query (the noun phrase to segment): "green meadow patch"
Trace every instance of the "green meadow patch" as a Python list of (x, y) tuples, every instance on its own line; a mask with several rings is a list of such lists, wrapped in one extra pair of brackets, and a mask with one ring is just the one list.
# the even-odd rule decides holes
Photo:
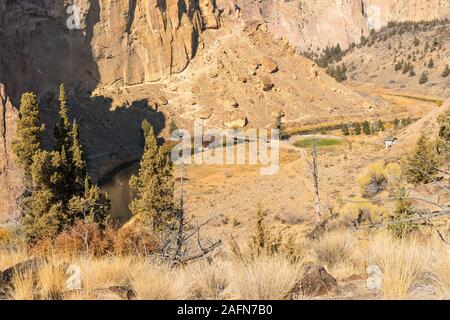
[[(332, 146), (341, 145), (343, 141), (339, 139), (331, 138), (317, 138), (317, 143), (318, 147), (325, 147)], [(305, 139), (300, 139), (294, 142), (294, 146), (301, 148), (309, 148), (311, 147), (313, 143), (313, 139), (311, 138), (303, 138)]]

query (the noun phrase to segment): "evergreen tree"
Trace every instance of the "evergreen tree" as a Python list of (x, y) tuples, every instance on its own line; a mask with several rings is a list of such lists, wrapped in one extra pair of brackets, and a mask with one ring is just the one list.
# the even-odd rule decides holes
[(355, 126), (355, 135), (360, 135), (362, 131), (360, 123), (356, 123)]
[(437, 121), (440, 127), (439, 131), (438, 146), (438, 150), (439, 154), (443, 156), (445, 162), (448, 162), (450, 159), (450, 109), (446, 109), (448, 110), (438, 116)]
[(423, 183), (428, 183), (433, 181), (433, 178), (437, 171), (436, 169), (439, 165), (439, 160), (437, 156), (436, 151), (435, 144), (427, 138), (427, 137), (423, 132), (419, 139), (418, 139), (415, 151), (408, 156), (404, 162), (403, 168), (405, 176), (408, 182), (416, 184)]
[(420, 78), (419, 79), (419, 84), (424, 84), (428, 82), (428, 77), (426, 73), (427, 72), (423, 72)]
[(397, 128), (400, 124), (400, 120), (397, 118), (395, 118), (395, 120), (393, 122), (394, 127)]
[(86, 175), (84, 183), (84, 191), (78, 195), (73, 196), (69, 201), (67, 205), (68, 220), (67, 225), (73, 225), (78, 219), (88, 223), (96, 223), (101, 226), (105, 226), (109, 219), (107, 212), (110, 208), (110, 199), (108, 195), (101, 193), (99, 187), (96, 185), (91, 183), (89, 177)]
[(52, 152), (45, 151), (40, 148), (40, 135), (43, 129), (39, 121), (39, 114), (34, 95), (27, 94), (23, 96), (23, 107), (21, 118), (18, 122), (17, 132), (18, 138), (14, 145), (20, 162), (27, 166), (30, 193), (23, 201), (24, 216), (23, 221), (24, 233), (31, 243), (45, 237), (53, 237), (66, 228), (71, 226), (79, 219), (104, 225), (107, 220), (107, 212), (110, 207), (110, 201), (107, 195), (102, 194), (97, 186), (91, 183), (87, 172), (76, 120), (71, 127), (67, 114), (67, 105), (63, 84), (60, 89), (60, 116), (59, 123), (55, 128), (55, 146)]
[(344, 136), (348, 136), (350, 133), (349, 134), (349, 129), (347, 124), (343, 124), (341, 127), (342, 132)]
[[(77, 190), (74, 162), (72, 151), (73, 151), (72, 129), (68, 115), (68, 108), (66, 95), (64, 85), (61, 83), (59, 90), (59, 100), (60, 104), (59, 117), (59, 123), (54, 126), (54, 151), (59, 153), (59, 162), (57, 167), (55, 167), (55, 175), (58, 176), (58, 182), (55, 186), (57, 195), (64, 203), (68, 202), (70, 198)], [(84, 183), (84, 179), (82, 179), (82, 183)]]
[(368, 121), (364, 121), (363, 125), (362, 129), (363, 127), (363, 131), (365, 135), (370, 135), (371, 133), (370, 125)]
[(432, 69), (434, 66), (434, 62), (432, 58), (430, 58), (429, 62), (427, 66), (428, 66), (428, 68)]
[(384, 122), (380, 119), (379, 121), (378, 119), (377, 126), (378, 130), (385, 132), (383, 131), (385, 131), (385, 127)]
[(24, 212), (23, 225), (25, 236), (29, 242), (34, 242), (42, 238), (47, 237), (51, 238), (57, 235), (61, 231), (63, 226), (66, 221), (62, 202), (58, 200), (57, 194), (55, 192), (55, 184), (60, 177), (55, 172), (55, 168), (59, 163), (59, 154), (55, 152), (39, 151), (33, 157), (33, 161), (31, 167), (32, 195), (26, 199), (24, 206)]
[(140, 163), (140, 168), (137, 176), (133, 176), (130, 180), (130, 185), (132, 189), (136, 193), (136, 197), (130, 205), (130, 209), (134, 216), (136, 216), (139, 222), (150, 226), (155, 230), (163, 230), (169, 227), (174, 217), (174, 207), (173, 192), (174, 184), (172, 172), (172, 164), (168, 156), (163, 154), (158, 146), (153, 127), (149, 124), (147, 120), (143, 121), (142, 128), (145, 138), (145, 147), (143, 156)]
[(396, 223), (388, 226), (389, 231), (395, 236), (399, 238), (403, 238), (404, 237), (411, 232), (417, 229), (418, 227), (417, 223), (411, 222), (399, 222), (402, 220), (406, 220), (412, 218), (416, 213), (411, 200), (407, 198), (406, 191), (403, 189), (397, 192), (394, 212), (389, 216), (389, 220)]
[(79, 134), (78, 125), (75, 119), (72, 126), (71, 138), (72, 136), (72, 141), (71, 154), (72, 154), (74, 174), (76, 186), (80, 187), (84, 187), (85, 181), (87, 177), (87, 169), (85, 160), (83, 154), (83, 152), (79, 138)]
[(12, 147), (20, 165), (24, 168), (25, 173), (25, 177), (28, 181), (31, 175), (30, 168), (33, 156), (41, 150), (42, 134), (45, 126), (40, 123), (39, 107), (36, 100), (36, 95), (32, 93), (24, 93), (21, 98), (21, 103), (20, 107), (19, 118), (17, 121), (17, 137), (13, 142)]
[(55, 143), (54, 148), (55, 151), (61, 152), (64, 147), (68, 150), (71, 148), (70, 133), (71, 132), (70, 127), (70, 123), (68, 115), (68, 108), (66, 95), (65, 88), (63, 84), (61, 84), (59, 90), (59, 100), (60, 104), (59, 117), (60, 115), (59, 123), (55, 125), (54, 132)]
[(443, 75), (441, 76), (445, 78), (448, 77), (450, 74), (450, 69), (448, 64), (447, 64), (444, 70), (441, 75)]

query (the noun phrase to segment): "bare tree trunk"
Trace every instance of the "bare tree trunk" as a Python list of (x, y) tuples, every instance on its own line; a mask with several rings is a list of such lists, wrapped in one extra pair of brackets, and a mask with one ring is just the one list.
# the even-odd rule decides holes
[(181, 195), (180, 196), (180, 207), (177, 213), (178, 225), (178, 232), (176, 242), (176, 247), (175, 254), (173, 260), (174, 261), (180, 261), (181, 259), (181, 252), (183, 244), (184, 238), (184, 228), (185, 224), (184, 213), (184, 164), (182, 161), (181, 165), (181, 169), (180, 184), (181, 184), (180, 191)]
[(313, 180), (313, 183), (315, 195), (315, 207), (317, 219), (317, 223), (320, 223), (322, 219), (321, 218), (320, 200), (319, 193), (319, 181), (318, 160), (318, 151), (317, 140), (315, 136), (314, 136), (312, 141), (312, 145), (311, 156), (312, 159), (310, 163), (310, 168)]

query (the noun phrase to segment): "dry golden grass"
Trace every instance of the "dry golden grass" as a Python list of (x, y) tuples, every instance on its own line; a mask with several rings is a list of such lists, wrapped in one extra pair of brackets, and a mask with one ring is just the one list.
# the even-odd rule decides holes
[(131, 284), (136, 293), (137, 299), (146, 300), (171, 300), (188, 299), (189, 295), (183, 282), (182, 275), (178, 269), (171, 269), (168, 265), (156, 263), (151, 264), (149, 263), (141, 263), (134, 267), (131, 277)]
[(349, 261), (351, 258), (354, 239), (350, 233), (343, 230), (335, 231), (326, 234), (316, 242), (313, 245), (313, 249), (315, 253), (316, 257), (319, 262), (327, 267), (332, 267)]
[(55, 265), (51, 263), (46, 263), (40, 267), (37, 275), (39, 287), (39, 294), (41, 299), (52, 300), (59, 300), (63, 299), (65, 289), (66, 275), (65, 268), (61, 265)]
[(13, 278), (11, 291), (9, 293), (10, 298), (13, 300), (35, 300), (35, 290), (32, 272), (30, 271), (26, 271), (18, 274)]
[(291, 264), (282, 256), (263, 256), (247, 262), (239, 262), (232, 264), (227, 267), (227, 274), (230, 284), (227, 294), (229, 298), (233, 299), (256, 300), (281, 300), (293, 298), (297, 292), (301, 275), (299, 264)]
[[(238, 256), (226, 251), (211, 261), (196, 261), (185, 266), (172, 268), (169, 264), (145, 257), (90, 257), (48, 256), (48, 261), (38, 268), (33, 279), (31, 272), (24, 272), (15, 276), (8, 296), (13, 299), (124, 299), (113, 287), (133, 288), (137, 299), (290, 299), (299, 298), (299, 286), (305, 261), (322, 264), (338, 281), (344, 281), (352, 275), (364, 276), (367, 266), (377, 264), (383, 272), (381, 292), (384, 299), (401, 299), (419, 297), (434, 298), (450, 296), (450, 249), (438, 238), (429, 234), (399, 239), (386, 232), (380, 231), (365, 232), (354, 234), (344, 230), (325, 233), (320, 240), (310, 240), (304, 239), (292, 242), (293, 249), (302, 252), (298, 259), (292, 259), (291, 255), (283, 253), (270, 256)], [(62, 267), (63, 263), (80, 265), (82, 277), (82, 290), (68, 293), (65, 288), (65, 273)], [(0, 249), (1, 270), (29, 259), (24, 251), (6, 251)], [(357, 297), (366, 298), (374, 297), (365, 288), (358, 288)]]
[(226, 271), (226, 264), (214, 262), (215, 263), (209, 263), (205, 261), (200, 261), (187, 266), (183, 271), (183, 278), (188, 291), (192, 299), (219, 299), (224, 298), (224, 290), (229, 286), (229, 282)]
[(4, 270), (19, 263), (27, 260), (32, 258), (29, 254), (24, 248), (20, 247), (20, 248), (13, 250), (4, 249), (0, 248), (0, 270)]
[(374, 204), (366, 201), (362, 198), (352, 198), (353, 202), (349, 202), (344, 205), (339, 211), (341, 218), (348, 218), (352, 220), (357, 220), (358, 216), (361, 211), (368, 213), (372, 219), (373, 222), (380, 222), (387, 213), (388, 212), (385, 207)]
[(369, 165), (365, 171), (363, 175), (361, 175), (358, 179), (358, 183), (361, 189), (362, 193), (364, 193), (367, 186), (373, 181), (381, 182), (386, 181), (387, 183), (387, 178), (385, 174), (384, 166), (384, 162), (382, 161), (378, 161)]
[(430, 270), (431, 248), (424, 247), (418, 240), (413, 237), (402, 239), (393, 238), (390, 234), (384, 232), (375, 236), (370, 242), (368, 248), (368, 252), (369, 256), (368, 263), (378, 265), (381, 269), (383, 273), (382, 280), (382, 289), (383, 294), (386, 299), (404, 299), (410, 297), (411, 289), (425, 279)]
[(108, 257), (104, 258), (82, 258), (77, 261), (73, 261), (74, 264), (78, 264), (81, 268), (82, 277), (83, 284), (86, 291), (91, 292), (96, 289), (112, 287), (113, 286), (123, 286), (129, 284), (130, 274), (134, 265), (132, 258), (126, 257)]
[(445, 297), (446, 299), (450, 299), (450, 247), (446, 246), (447, 245), (442, 245), (442, 241), (434, 245), (435, 251), (433, 255), (434, 261), (434, 265), (435, 285), (438, 293)]

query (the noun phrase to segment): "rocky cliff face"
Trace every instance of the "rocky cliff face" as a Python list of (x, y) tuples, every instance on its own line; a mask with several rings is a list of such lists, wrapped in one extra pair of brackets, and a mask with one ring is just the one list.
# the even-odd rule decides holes
[(263, 1), (251, 0), (218, 0), (218, 7), (230, 11), (234, 11), (234, 4), (238, 7), (243, 18), (251, 20), (256, 19), (264, 20), (275, 35), (286, 38), (301, 51), (312, 49), (323, 48), (328, 45), (334, 45), (338, 43), (343, 47), (347, 47), (351, 42), (359, 42), (361, 35), (367, 35), (371, 29), (376, 29), (386, 25), (389, 21), (422, 20), (441, 19), (450, 17), (450, 2), (446, 0), (313, 0), (267, 0)]
[[(75, 102), (79, 107), (72, 110), (72, 115), (80, 121), (88, 156), (109, 160), (111, 166), (135, 158), (140, 152), (140, 123), (145, 118), (151, 118), (161, 127), (163, 118), (147, 107), (117, 114), (109, 112), (111, 101), (101, 97), (92, 98), (92, 92), (97, 88), (124, 87), (153, 82), (185, 69), (195, 55), (204, 29), (217, 28), (219, 20), (212, 0), (0, 0), (0, 216), (0, 220), (5, 213), (10, 212), (19, 188), (20, 173), (14, 165), (11, 144), (15, 130), (14, 125), (21, 93), (31, 90), (39, 95), (43, 119), (51, 134), (52, 122), (57, 117), (56, 89), (60, 83), (64, 82)], [(122, 148), (116, 139), (129, 148)], [(126, 134), (118, 129), (126, 127)], [(106, 146), (105, 153), (101, 147)]]
[[(173, 73), (179, 72), (185, 68), (196, 52), (201, 32), (206, 28), (218, 28), (218, 22), (212, 0), (109, 0), (105, 1), (93, 0), (62, 1), (58, 0), (22, 0), (10, 1), (0, 0), (0, 35), (2, 39), (0, 50), (0, 69), (3, 80), (7, 83), (15, 103), (18, 99), (18, 95), (25, 90), (32, 90), (43, 93), (54, 89), (55, 84), (64, 81), (68, 83), (77, 83), (78, 87), (87, 90), (91, 90), (98, 86), (114, 86), (134, 85), (158, 80)], [(80, 18), (78, 26), (76, 16), (77, 12)], [(73, 2), (76, 10), (70, 9)]]

